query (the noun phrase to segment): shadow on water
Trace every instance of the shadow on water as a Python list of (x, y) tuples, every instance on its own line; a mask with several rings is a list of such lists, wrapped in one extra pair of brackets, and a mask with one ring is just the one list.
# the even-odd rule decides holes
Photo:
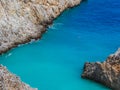
[(82, 3), (88, 3), (88, 0), (82, 0)]

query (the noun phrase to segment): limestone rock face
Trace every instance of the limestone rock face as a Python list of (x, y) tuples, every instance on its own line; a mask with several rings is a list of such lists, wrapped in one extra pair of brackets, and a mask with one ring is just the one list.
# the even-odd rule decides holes
[(45, 26), (47, 25), (55, 18), (64, 10), (69, 7), (75, 6), (81, 2), (81, 0), (0, 0), (0, 54), (4, 52), (5, 52), (13, 47), (17, 46), (19, 44), (27, 42), (31, 40), (32, 39), (37, 39), (42, 36), (41, 35), (42, 32), (45, 31)]
[(82, 75), (83, 78), (87, 78), (98, 82), (103, 84), (109, 87), (113, 90), (120, 90), (120, 49), (118, 49), (118, 51), (116, 53), (109, 56), (106, 61), (102, 62), (90, 63), (85, 63), (84, 67), (84, 71)]
[(6, 67), (5, 67), (1, 65), (0, 66), (0, 90), (36, 90), (38, 89), (34, 89), (32, 88), (28, 85), (20, 81), (22, 80), (18, 79), (20, 78), (18, 77), (7, 70)]

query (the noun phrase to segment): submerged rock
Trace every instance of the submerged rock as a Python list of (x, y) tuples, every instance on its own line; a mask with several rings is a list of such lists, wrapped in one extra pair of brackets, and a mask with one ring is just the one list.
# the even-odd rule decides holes
[(44, 32), (47, 25), (51, 23), (53, 19), (57, 17), (61, 12), (67, 8), (72, 7), (79, 4), (82, 1), (80, 0), (0, 0), (0, 54), (5, 52), (12, 48), (13, 47), (17, 46), (19, 44), (25, 43), (30, 41), (32, 39), (37, 39), (41, 37), (42, 32)]
[(7, 68), (1, 65), (0, 66), (0, 90), (37, 90), (37, 89), (32, 88), (27, 84), (23, 83), (20, 79), (20, 78), (8, 71)]
[(84, 67), (84, 71), (82, 75), (83, 79), (84, 78), (90, 79), (103, 84), (109, 87), (113, 90), (120, 90), (120, 49), (118, 49), (118, 51), (116, 53), (109, 56), (106, 61), (102, 62), (90, 63), (85, 63)]

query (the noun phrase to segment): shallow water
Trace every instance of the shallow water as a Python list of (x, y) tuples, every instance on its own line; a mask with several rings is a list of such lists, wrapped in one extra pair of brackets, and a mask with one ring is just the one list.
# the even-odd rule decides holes
[(29, 84), (33, 87), (37, 87), (41, 90), (109, 90), (109, 89), (101, 85), (91, 81), (83, 79), (80, 76), (83, 70), (83, 66), (86, 61), (92, 62), (105, 60), (107, 56), (117, 50), (117, 49), (120, 45), (120, 1), (118, 0), (89, 0), (84, 2), (80, 5), (74, 8), (66, 10), (60, 17), (55, 20), (53, 24), (43, 36), (41, 40), (24, 45), (21, 46), (16, 48), (1, 56), (0, 57), (0, 63), (8, 67), (9, 70), (14, 73), (20, 76), (22, 80)]

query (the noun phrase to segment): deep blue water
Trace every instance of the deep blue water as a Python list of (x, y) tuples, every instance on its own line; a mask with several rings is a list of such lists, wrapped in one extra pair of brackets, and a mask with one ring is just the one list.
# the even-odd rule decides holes
[(118, 47), (120, 47), (120, 1), (118, 0), (89, 0), (84, 2), (80, 5), (74, 8), (66, 10), (60, 17), (55, 20), (53, 24), (43, 36), (41, 40), (24, 45), (21, 46), (16, 48), (1, 56), (0, 57), (0, 63), (8, 67), (8, 68), (11, 72), (15, 73), (20, 76), (22, 80), (34, 87), (38, 87), (39, 89), (40, 90), (109, 90), (109, 89), (101, 85), (91, 81), (83, 79), (80, 76), (83, 70), (83, 66), (86, 61), (92, 62), (105, 60), (107, 56), (117, 50)]

